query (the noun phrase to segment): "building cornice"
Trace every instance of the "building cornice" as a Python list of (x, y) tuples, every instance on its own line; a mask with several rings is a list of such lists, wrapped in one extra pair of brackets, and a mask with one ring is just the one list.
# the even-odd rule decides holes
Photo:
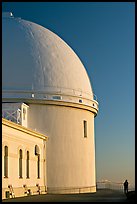
[(3, 99), (3, 101), (4, 103), (9, 102), (17, 102), (15, 103), (20, 102), (25, 103), (29, 105), (30, 104), (38, 104), (51, 105), (60, 106), (69, 107), (81, 109), (89, 111), (93, 113), (94, 115), (94, 117), (96, 117), (98, 112), (98, 102), (96, 100), (92, 100), (92, 106), (87, 104), (81, 103), (70, 102), (61, 100), (50, 100), (36, 99), (32, 98), (34, 99), (24, 99), (26, 98), (22, 99), (18, 98), (19, 99)]
[(30, 129), (15, 123), (4, 118), (2, 118), (2, 124), (6, 126), (10, 127), (14, 129), (28, 134), (33, 136), (44, 140), (48, 140), (48, 137), (45, 135), (36, 131)]

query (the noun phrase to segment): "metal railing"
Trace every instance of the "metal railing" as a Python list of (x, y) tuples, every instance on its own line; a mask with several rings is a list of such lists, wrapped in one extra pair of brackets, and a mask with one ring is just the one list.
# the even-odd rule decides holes
[(16, 109), (3, 109), (2, 112), (2, 117), (6, 119), (16, 123), (21, 124), (21, 110), (20, 109), (14, 110)]
[[(96, 188), (99, 189), (105, 189), (118, 190), (123, 191), (124, 189), (123, 183), (121, 182), (117, 182), (105, 181), (101, 181), (96, 183)], [(134, 186), (133, 186), (129, 183), (128, 189), (130, 190), (128, 191), (133, 190), (134, 190)]]
[(32, 97), (32, 94), (36, 94), (38, 95), (45, 96), (46, 94), (49, 95), (55, 94), (60, 95), (67, 95), (81, 97), (83, 96), (87, 98), (87, 99), (91, 99), (93, 96), (93, 99), (97, 101), (97, 96), (93, 93), (91, 91), (91, 93), (83, 91), (80, 89), (76, 89), (78, 90), (74, 89), (61, 87), (45, 87), (44, 90), (32, 90), (34, 89), (30, 90), (3, 90), (3, 94), (8, 94), (15, 95), (19, 93), (20, 94), (23, 96), (25, 94), (30, 94)]

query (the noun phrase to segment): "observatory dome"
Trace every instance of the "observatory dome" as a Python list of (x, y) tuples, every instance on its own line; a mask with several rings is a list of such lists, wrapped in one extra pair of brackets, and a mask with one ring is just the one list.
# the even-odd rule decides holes
[[(94, 96), (88, 75), (84, 66), (79, 58), (75, 53), (59, 36), (47, 29), (35, 23), (15, 17), (9, 12), (3, 14), (2, 23), (2, 116), (18, 124), (18, 129), (14, 124), (12, 129), (16, 129), (16, 134), (13, 140), (12, 136), (14, 132), (9, 130), (3, 134), (3, 147), (5, 152), (5, 148), (11, 142), (15, 150), (10, 153), (11, 148), (9, 148), (9, 153), (12, 163), (18, 164), (18, 158), (13, 158), (17, 150), (21, 149), (27, 157), (27, 166), (26, 171), (22, 171), (24, 161), (19, 167), (19, 176), (17, 171), (14, 171), (12, 176), (10, 176), (12, 171), (5, 171), (9, 169), (13, 169), (13, 165), (7, 165), (4, 159), (5, 165), (3, 175), (8, 172), (8, 176), (3, 177), (4, 181), (4, 195), (8, 182), (15, 187), (15, 192), (25, 194), (21, 189), (25, 181), (30, 188), (34, 192), (37, 182), (42, 192), (57, 194), (64, 194), (96, 192), (95, 151), (94, 128), (94, 119), (98, 112), (98, 103)], [(46, 145), (43, 136), (35, 136), (31, 141), (32, 135), (28, 135), (30, 129), (31, 130), (49, 137)], [(35, 156), (31, 146), (36, 147), (38, 144), (39, 150)], [(24, 125), (24, 132), (27, 133), (27, 139), (24, 139), (23, 133), (19, 134)], [(28, 161), (29, 161), (32, 168), (28, 168), (29, 166)], [(30, 155), (28, 159), (27, 150)], [(19, 177), (21, 171), (22, 176)], [(33, 145), (33, 140), (36, 145)]]
[(11, 12), (3, 15), (2, 22), (2, 84), (3, 96), (9, 98), (15, 97), (19, 98), (24, 97), (29, 97), (31, 93), (47, 94), (45, 93), (56, 94), (61, 94), (75, 96), (80, 96), (89, 99), (93, 100), (93, 94), (92, 89), (89, 78), (85, 69), (80, 59), (75, 53), (59, 36), (47, 29), (35, 23), (33, 23), (23, 19), (14, 17)]

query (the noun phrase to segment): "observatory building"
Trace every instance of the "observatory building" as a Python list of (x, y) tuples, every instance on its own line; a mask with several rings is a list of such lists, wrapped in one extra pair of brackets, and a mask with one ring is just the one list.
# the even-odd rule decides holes
[[(95, 147), (94, 130), (94, 119), (98, 112), (98, 103), (94, 95), (88, 75), (80, 59), (75, 53), (59, 36), (47, 29), (35, 23), (15, 17), (10, 13), (3, 13), (2, 24), (2, 115), (3, 119), (2, 134), (2, 160), (3, 164), (2, 173), (2, 184), (3, 198), (7, 198), (10, 193), (11, 188), (14, 192), (15, 196), (21, 196), (25, 195), (26, 191), (35, 194), (37, 187), (41, 188), (41, 192), (50, 193), (84, 193), (96, 191)], [(26, 189), (25, 193), (23, 189)]]

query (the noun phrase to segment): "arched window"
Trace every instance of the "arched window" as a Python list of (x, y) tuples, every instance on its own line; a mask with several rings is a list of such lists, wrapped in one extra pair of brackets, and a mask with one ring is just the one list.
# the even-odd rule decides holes
[(22, 178), (22, 150), (20, 148), (19, 153), (19, 178)]
[(7, 178), (8, 176), (8, 146), (5, 146), (4, 149), (4, 177)]
[(27, 155), (26, 164), (26, 178), (29, 178), (29, 151), (27, 151)]
[(40, 178), (40, 151), (38, 145), (35, 145), (35, 154), (37, 157), (37, 178)]

